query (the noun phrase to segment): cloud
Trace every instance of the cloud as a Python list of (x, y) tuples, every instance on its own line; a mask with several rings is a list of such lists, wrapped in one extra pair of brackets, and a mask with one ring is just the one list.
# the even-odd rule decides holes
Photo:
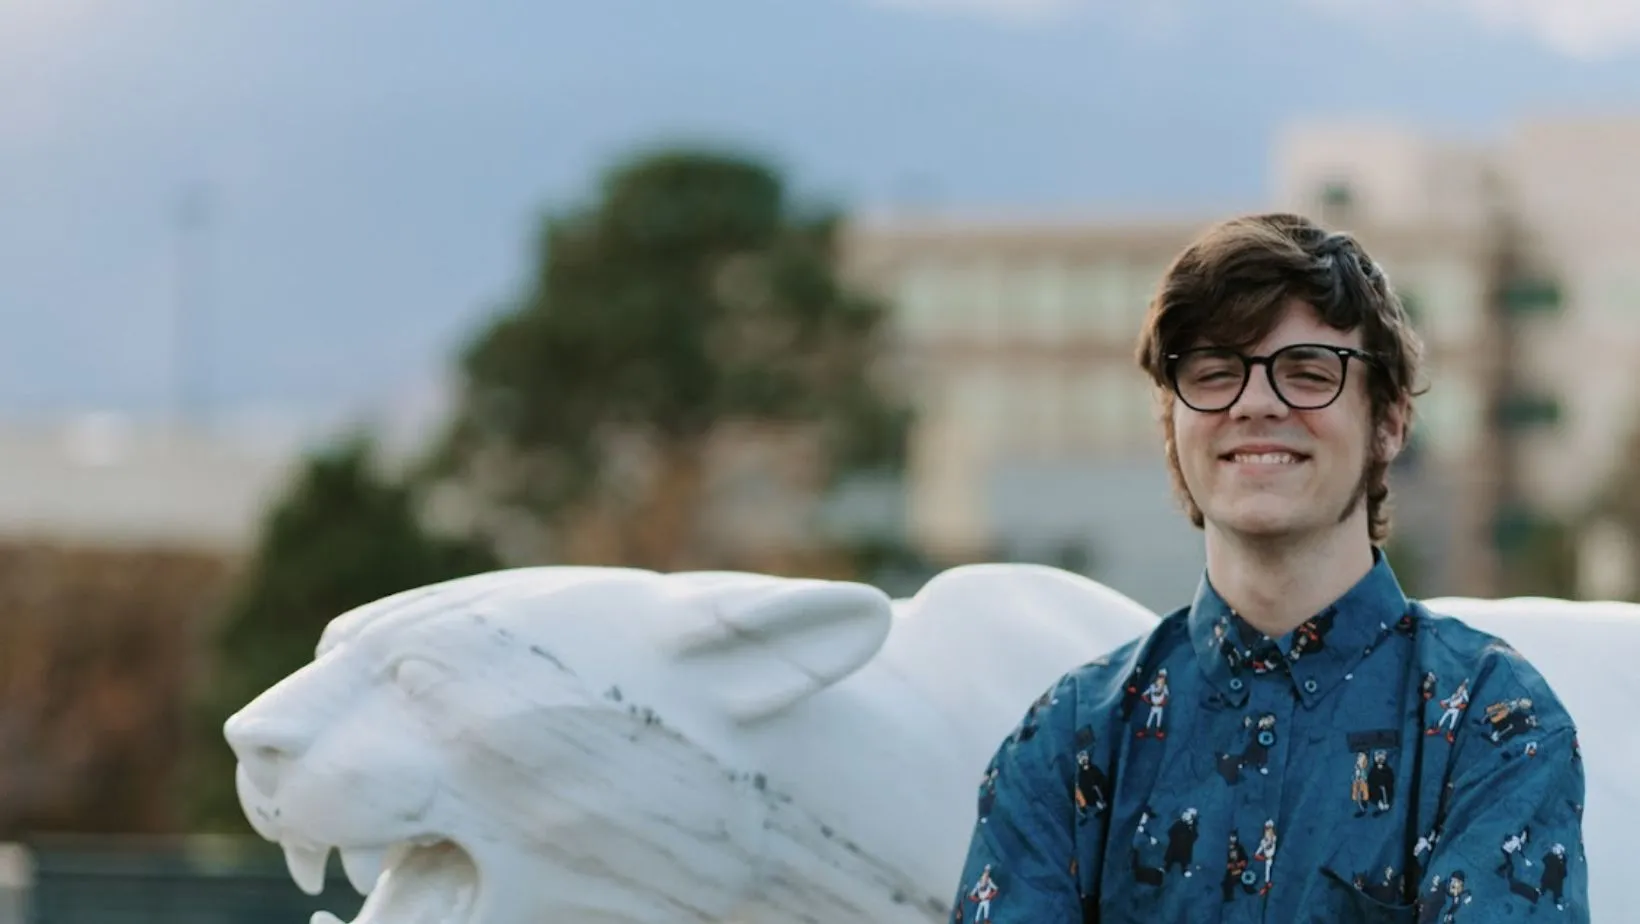
[[(1523, 35), (1569, 57), (1592, 59), (1640, 49), (1640, 0), (1291, 0), (1296, 3), (1356, 19), (1374, 19), (1406, 23), (1435, 12), (1457, 12), (1487, 29), (1507, 34)], [(1104, 0), (871, 0), (879, 5), (947, 13), (1019, 25), (1046, 25), (1078, 10), (1111, 5)], [(1190, 0), (1173, 6), (1173, 21), (1191, 3), (1226, 2), (1222, 0)], [(1157, 5), (1157, 0), (1134, 7), (1140, 9)]]
[(1640, 48), (1640, 4), (1632, 0), (1301, 0), (1309, 5), (1352, 17), (1409, 23), (1433, 10), (1455, 12), (1492, 31), (1524, 36), (1568, 57), (1590, 60)]
[(1562, 52), (1579, 57), (1599, 57), (1640, 47), (1640, 5), (1631, 0), (1461, 0), (1461, 5), (1471, 14), (1494, 28), (1535, 33), (1540, 40)]
[(876, 5), (925, 11), (950, 13), (1018, 25), (1033, 25), (1051, 22), (1085, 4), (1086, 0), (872, 0)]

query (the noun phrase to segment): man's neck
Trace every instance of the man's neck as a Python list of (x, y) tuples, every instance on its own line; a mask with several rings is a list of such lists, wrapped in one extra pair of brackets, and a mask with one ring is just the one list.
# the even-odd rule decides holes
[(1207, 573), (1215, 591), (1250, 625), (1272, 639), (1287, 634), (1341, 597), (1365, 576), (1373, 565), (1373, 552), (1364, 524), (1348, 523), (1326, 533), (1277, 542), (1251, 540), (1208, 527), (1206, 541)]

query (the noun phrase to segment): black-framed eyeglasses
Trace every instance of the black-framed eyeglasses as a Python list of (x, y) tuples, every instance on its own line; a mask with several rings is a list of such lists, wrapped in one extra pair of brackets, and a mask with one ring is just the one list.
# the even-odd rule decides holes
[(1166, 355), (1168, 376), (1175, 393), (1185, 405), (1198, 412), (1211, 413), (1225, 410), (1234, 405), (1244, 392), (1254, 366), (1264, 366), (1273, 392), (1289, 407), (1299, 410), (1319, 410), (1332, 404), (1344, 390), (1350, 358), (1375, 366), (1379, 362), (1373, 355), (1353, 348), (1322, 344), (1300, 343), (1286, 346), (1267, 356), (1249, 356), (1232, 349), (1220, 347), (1200, 347)]

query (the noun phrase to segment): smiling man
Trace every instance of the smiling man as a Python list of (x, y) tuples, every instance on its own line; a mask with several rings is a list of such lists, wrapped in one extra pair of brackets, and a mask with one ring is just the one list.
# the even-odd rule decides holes
[(1186, 513), (1204, 533), (1207, 566), (1193, 599), (1144, 637), (1058, 679), (998, 748), (983, 777), (980, 807), (952, 918), (964, 922), (1436, 922), (1473, 924), (1526, 917), (1577, 924), (1589, 921), (1581, 823), (1585, 781), (1573, 721), (1537, 670), (1507, 644), (1405, 597), (1380, 547), (1389, 533), (1387, 470), (1409, 435), (1423, 349), (1384, 273), (1356, 241), (1291, 214), (1236, 218), (1213, 227), (1179, 255), (1162, 280), (1141, 334), (1137, 360), (1163, 396), (1166, 457)]

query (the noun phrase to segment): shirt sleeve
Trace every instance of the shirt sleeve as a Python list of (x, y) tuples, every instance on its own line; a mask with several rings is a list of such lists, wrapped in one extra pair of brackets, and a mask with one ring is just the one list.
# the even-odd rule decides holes
[(1477, 698), (1470, 733), (1455, 756), (1448, 809), (1424, 870), (1419, 899), (1420, 910), (1454, 912), (1453, 921), (1490, 921), (1546, 913), (1561, 924), (1587, 924), (1591, 920), (1582, 832), (1585, 774), (1573, 724), (1555, 706), (1550, 728), (1543, 728), (1527, 694), (1496, 701)]
[(1076, 706), (1074, 678), (1063, 677), (1029, 708), (1021, 722), (999, 746), (980, 781), (977, 816), (950, 919), (961, 924), (1069, 924), (1083, 920), (1075, 855), (1075, 771), (1071, 756)]

